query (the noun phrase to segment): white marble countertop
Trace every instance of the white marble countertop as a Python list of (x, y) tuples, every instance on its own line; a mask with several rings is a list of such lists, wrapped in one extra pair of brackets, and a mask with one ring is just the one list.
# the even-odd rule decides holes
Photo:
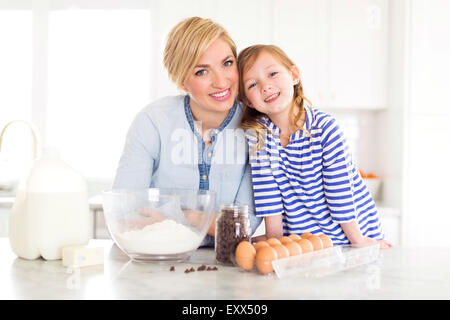
[[(275, 274), (265, 275), (241, 271), (237, 267), (217, 265), (218, 271), (197, 271), (189, 273), (183, 272), (188, 268), (202, 265), (215, 266), (214, 251), (210, 249), (199, 249), (191, 257), (189, 261), (182, 263), (134, 263), (110, 240), (90, 240), (91, 246), (103, 246), (105, 250), (104, 265), (100, 265), (73, 269), (64, 267), (61, 260), (47, 261), (41, 259), (30, 261), (16, 257), (9, 247), (9, 238), (0, 238), (0, 299), (139, 299), (196, 300), (200, 299), (213, 300), (260, 300), (271, 299), (275, 300), (310, 299), (450, 299), (450, 250), (446, 248), (414, 248), (396, 247), (382, 251), (379, 259), (373, 263), (319, 278), (308, 278), (294, 277), (278, 279)], [(175, 271), (170, 271), (171, 265), (175, 266)]]

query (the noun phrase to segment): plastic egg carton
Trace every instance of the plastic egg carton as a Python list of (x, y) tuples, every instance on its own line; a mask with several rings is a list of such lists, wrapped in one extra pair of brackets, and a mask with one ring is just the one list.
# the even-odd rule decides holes
[(335, 246), (330, 248), (276, 260), (272, 261), (273, 268), (278, 278), (283, 278), (292, 276), (313, 277), (321, 277), (366, 264), (376, 261), (379, 257), (380, 251), (379, 243), (368, 245), (347, 245)]

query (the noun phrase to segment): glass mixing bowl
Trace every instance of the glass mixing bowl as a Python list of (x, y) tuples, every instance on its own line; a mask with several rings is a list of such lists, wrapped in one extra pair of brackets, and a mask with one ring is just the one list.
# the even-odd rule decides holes
[(117, 246), (133, 260), (138, 261), (185, 261), (198, 248), (206, 235), (212, 221), (215, 208), (216, 195), (212, 192), (203, 190), (150, 188), (134, 190), (115, 189), (102, 192), (103, 200), (103, 209), (106, 223), (110, 234)]

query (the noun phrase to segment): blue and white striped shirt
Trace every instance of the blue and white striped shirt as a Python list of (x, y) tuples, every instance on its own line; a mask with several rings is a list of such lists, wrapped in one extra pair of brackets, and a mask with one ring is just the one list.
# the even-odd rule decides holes
[(255, 204), (255, 212), (258, 217), (282, 214), (284, 235), (310, 232), (314, 234), (324, 233), (330, 237), (334, 244), (346, 244), (350, 243), (339, 224), (356, 220), (363, 236), (379, 239), (384, 238), (377, 208), (353, 160), (344, 135), (335, 118), (319, 110), (306, 107), (306, 120), (304, 126), (309, 135), (303, 129), (293, 133), (287, 146), (283, 147), (280, 141), (280, 131), (268, 117), (263, 117), (259, 120), (269, 128), (266, 138), (259, 151), (254, 150), (256, 143), (256, 137), (250, 133), (246, 134), (249, 146)]

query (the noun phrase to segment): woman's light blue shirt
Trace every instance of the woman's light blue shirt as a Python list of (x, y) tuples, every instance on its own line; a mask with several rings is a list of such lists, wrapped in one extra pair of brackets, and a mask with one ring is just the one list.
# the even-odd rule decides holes
[[(212, 130), (211, 135), (211, 144), (207, 149), (198, 128), (202, 124), (194, 122), (189, 103), (189, 96), (180, 95), (167, 97), (157, 100), (146, 107), (137, 114), (128, 131), (124, 148), (118, 167), (112, 188), (145, 188), (149, 187), (168, 188), (181, 188), (209, 190), (217, 193), (216, 206), (217, 213), (220, 204), (239, 203), (248, 205), (252, 232), (256, 230), (262, 219), (254, 215), (254, 201), (250, 167), (248, 161), (248, 147), (243, 130), (238, 128), (242, 115), (242, 105), (236, 102), (219, 128)], [(207, 236), (201, 245), (214, 245), (213, 237)]]

